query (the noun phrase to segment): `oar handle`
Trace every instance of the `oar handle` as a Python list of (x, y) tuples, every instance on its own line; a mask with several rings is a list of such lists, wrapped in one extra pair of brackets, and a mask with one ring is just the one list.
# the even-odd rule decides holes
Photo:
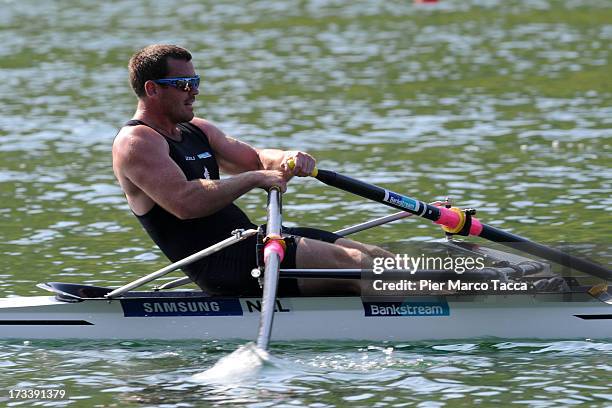
[[(295, 167), (295, 160), (292, 158), (291, 158), (287, 160), (287, 164), (289, 168), (293, 170)], [(309, 176), (313, 177), (317, 177), (318, 173), (318, 169), (316, 166), (309, 175)]]

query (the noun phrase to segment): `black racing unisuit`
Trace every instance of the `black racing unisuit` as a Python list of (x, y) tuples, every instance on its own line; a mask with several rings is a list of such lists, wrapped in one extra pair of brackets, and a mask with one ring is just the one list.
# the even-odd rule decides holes
[[(235, 205), (231, 204), (208, 216), (193, 219), (181, 220), (155, 203), (153, 208), (145, 214), (137, 217), (144, 228), (153, 240), (171, 261), (175, 262), (216, 243), (230, 236), (232, 231), (236, 229), (257, 228), (243, 211)], [(205, 178), (212, 180), (219, 180), (219, 167), (207, 137), (201, 129), (188, 122), (177, 124), (182, 136), (179, 141), (174, 140), (163, 135), (169, 146), (169, 154), (172, 159), (181, 169), (188, 180)], [(208, 269), (209, 257), (183, 268), (188, 275), (199, 283), (201, 271)], [(124, 126), (132, 126), (142, 125), (154, 128), (139, 120), (130, 120)], [(255, 258), (254, 252), (250, 255)]]

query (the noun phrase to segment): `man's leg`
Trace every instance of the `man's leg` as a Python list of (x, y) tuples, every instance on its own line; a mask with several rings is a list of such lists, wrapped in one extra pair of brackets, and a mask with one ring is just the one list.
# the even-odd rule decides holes
[(382, 257), (394, 257), (394, 254), (384, 249), (374, 245), (366, 244), (348, 239), (344, 238), (340, 238), (333, 243), (342, 247), (358, 249), (360, 251), (366, 254), (371, 258)]
[[(296, 263), (296, 268), (343, 268), (347, 269), (352, 268), (358, 269), (370, 265), (372, 261), (368, 253), (355, 246), (353, 247), (340, 245), (308, 238), (296, 237), (297, 242)], [(338, 241), (349, 241), (340, 238)]]
[[(354, 269), (369, 268), (372, 263), (372, 259), (370, 255), (362, 250), (357, 246), (350, 247), (350, 246), (339, 245), (307, 238), (296, 237), (297, 242), (296, 261), (296, 267), (299, 269), (318, 269), (322, 268), (345, 269)], [(336, 279), (298, 279), (298, 287), (302, 295), (318, 295), (322, 296), (335, 294), (356, 295), (361, 295), (360, 280)], [(341, 239), (343, 241), (355, 242), (350, 240)]]

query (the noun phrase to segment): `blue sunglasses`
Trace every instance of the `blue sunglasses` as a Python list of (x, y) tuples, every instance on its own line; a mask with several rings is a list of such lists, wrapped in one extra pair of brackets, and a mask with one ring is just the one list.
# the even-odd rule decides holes
[(181, 90), (187, 92), (191, 90), (198, 90), (200, 82), (200, 77), (201, 76), (197, 75), (193, 77), (187, 77), (165, 78), (161, 79), (153, 80), (154, 83), (162, 85), (168, 85)]

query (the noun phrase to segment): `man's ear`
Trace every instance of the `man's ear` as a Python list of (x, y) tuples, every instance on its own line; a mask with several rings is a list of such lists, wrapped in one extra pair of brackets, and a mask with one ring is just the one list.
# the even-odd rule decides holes
[(146, 95), (150, 97), (157, 94), (157, 89), (156, 85), (153, 81), (149, 80), (145, 82), (144, 87), (144, 88)]

